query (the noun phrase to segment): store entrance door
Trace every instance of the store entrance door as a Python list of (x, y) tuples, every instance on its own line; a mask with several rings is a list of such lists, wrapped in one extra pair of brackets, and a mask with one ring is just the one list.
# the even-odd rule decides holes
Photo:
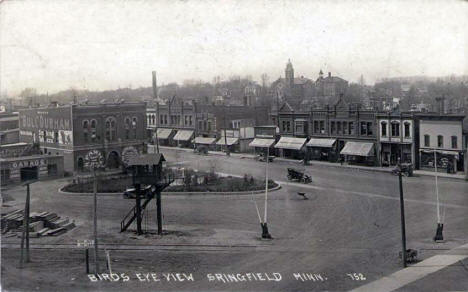
[(38, 170), (37, 166), (33, 166), (35, 167), (25, 167), (20, 169), (20, 177), (22, 182), (31, 180), (35, 180), (38, 179)]

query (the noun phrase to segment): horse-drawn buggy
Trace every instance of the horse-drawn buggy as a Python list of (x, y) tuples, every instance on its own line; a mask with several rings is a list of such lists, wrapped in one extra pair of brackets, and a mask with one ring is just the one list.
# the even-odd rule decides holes
[(402, 175), (405, 176), (409, 177), (413, 176), (413, 167), (411, 163), (401, 163), (400, 165), (395, 167), (392, 171), (392, 174), (397, 175), (398, 175), (401, 170)]

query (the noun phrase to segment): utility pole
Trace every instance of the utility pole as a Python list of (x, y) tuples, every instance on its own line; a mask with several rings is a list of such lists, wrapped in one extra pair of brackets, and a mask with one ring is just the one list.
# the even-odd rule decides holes
[(404, 206), (403, 189), (402, 180), (402, 176), (401, 165), (399, 165), (399, 172), (398, 170), (399, 182), (400, 201), (401, 217), (401, 222), (402, 242), (402, 251), (403, 267), (406, 268), (407, 264), (406, 243), (405, 219)]
[(96, 168), (97, 167), (93, 166), (93, 175), (94, 181), (93, 185), (94, 201), (94, 210), (93, 214), (94, 227), (94, 248), (95, 268), (95, 274), (99, 274), (99, 267), (98, 250), (98, 246), (97, 225), (97, 183)]
[(437, 210), (437, 216), (438, 220), (437, 225), (436, 234), (434, 238), (434, 241), (442, 241), (443, 239), (443, 223), (441, 222), (440, 209), (439, 195), (438, 186), (438, 175), (437, 162), (436, 149), (434, 149), (434, 156), (435, 176), (435, 186), (436, 190)]
[(269, 152), (269, 148), (267, 148), (266, 165), (265, 185), (265, 200), (264, 213), (264, 217), (263, 224), (261, 224), (262, 230), (262, 238), (266, 239), (270, 239), (272, 238), (270, 234), (269, 233), (267, 223), (267, 208), (268, 188), (268, 172)]
[(140, 189), (141, 187), (140, 183), (136, 183), (138, 184), (135, 184), (136, 203), (137, 221), (137, 234), (140, 235), (142, 234), (142, 230), (141, 225), (142, 221), (141, 212), (141, 206)]
[(157, 219), (158, 231), (158, 235), (162, 235), (162, 206), (161, 197), (161, 193), (159, 189), (157, 189), (156, 192), (157, 213)]
[[(21, 247), (20, 268), (22, 268), (24, 262), (28, 263), (30, 262), (29, 243), (29, 227), (30, 205), (30, 183), (29, 181), (26, 185), (27, 189), (26, 199), (23, 220), (23, 227), (21, 245)], [(24, 252), (24, 244), (26, 241), (26, 251), (25, 260), (23, 256)]]
[(223, 105), (223, 111), (224, 115), (223, 113), (224, 119), (223, 117), (224, 127), (224, 135), (225, 147), (226, 155), (229, 156), (230, 156), (230, 155), (227, 142), (226, 127), (226, 105)]

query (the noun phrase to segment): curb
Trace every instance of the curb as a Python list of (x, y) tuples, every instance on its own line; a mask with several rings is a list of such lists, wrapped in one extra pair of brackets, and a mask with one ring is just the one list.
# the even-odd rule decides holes
[[(264, 190), (258, 190), (254, 191), (250, 191), (230, 192), (161, 192), (162, 195), (181, 196), (190, 196), (213, 195), (241, 195), (260, 194), (266, 191)], [(65, 187), (60, 187), (57, 192), (65, 195), (80, 196), (90, 196), (95, 194), (93, 193), (82, 193), (68, 192), (61, 190)], [(97, 193), (97, 195), (102, 196), (122, 196), (122, 192), (118, 193)], [(277, 186), (268, 190), (270, 192), (276, 191), (282, 188), (281, 183), (275, 182)]]

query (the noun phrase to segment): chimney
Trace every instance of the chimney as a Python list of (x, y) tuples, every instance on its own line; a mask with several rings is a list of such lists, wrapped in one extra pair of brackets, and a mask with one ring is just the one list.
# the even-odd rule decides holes
[(328, 72), (328, 77), (331, 77), (331, 72)]
[(439, 115), (445, 114), (445, 97), (443, 96), (441, 97), (437, 97), (436, 100), (436, 110)]
[(156, 71), (152, 71), (152, 82), (153, 94), (153, 98), (156, 99), (158, 98), (157, 91), (157, 82)]

